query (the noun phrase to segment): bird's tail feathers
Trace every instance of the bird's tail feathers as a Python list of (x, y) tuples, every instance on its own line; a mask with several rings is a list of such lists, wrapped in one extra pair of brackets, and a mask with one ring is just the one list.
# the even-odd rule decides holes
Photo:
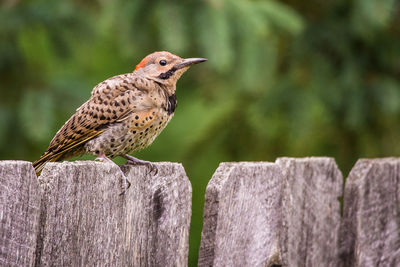
[(38, 160), (33, 163), (33, 166), (35, 170), (37, 176), (39, 176), (45, 164), (49, 162), (54, 162), (58, 160), (62, 155), (60, 154), (45, 153), (45, 154), (38, 159)]
[(33, 164), (34, 167), (37, 175), (41, 175), (40, 174), (44, 166), (47, 162), (54, 162), (60, 159), (64, 159), (66, 154), (70, 151), (90, 140), (102, 133), (103, 131), (99, 130), (95, 130), (93, 129), (86, 134), (75, 140), (63, 146), (55, 152), (51, 151), (51, 153), (49, 150), (44, 154), (36, 161)]

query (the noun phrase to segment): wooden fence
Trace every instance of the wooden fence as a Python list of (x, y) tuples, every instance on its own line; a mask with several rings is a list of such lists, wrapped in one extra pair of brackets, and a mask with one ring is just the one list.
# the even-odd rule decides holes
[[(222, 163), (208, 184), (204, 209), (204, 220), (198, 266), (400, 266), (400, 158), (364, 159), (358, 161), (348, 177), (344, 191), (344, 209), (341, 217), (339, 197), (343, 195), (343, 177), (332, 158), (280, 158), (275, 163), (255, 162)], [(130, 167), (123, 170), (132, 185), (125, 194), (120, 196), (122, 174), (115, 165), (88, 161), (56, 163), (47, 164), (38, 180), (30, 163), (22, 161), (0, 161), (0, 266), (187, 266), (189, 228), (191, 213), (191, 186), (182, 165), (174, 163), (157, 163), (159, 172), (156, 176), (149, 174), (146, 167)]]

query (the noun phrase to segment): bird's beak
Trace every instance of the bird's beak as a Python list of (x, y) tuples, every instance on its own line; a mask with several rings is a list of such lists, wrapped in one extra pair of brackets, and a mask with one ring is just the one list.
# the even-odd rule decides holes
[(174, 66), (176, 69), (180, 69), (186, 67), (203, 62), (207, 61), (207, 59), (203, 58), (186, 58), (188, 59), (184, 59), (183, 62), (179, 63)]

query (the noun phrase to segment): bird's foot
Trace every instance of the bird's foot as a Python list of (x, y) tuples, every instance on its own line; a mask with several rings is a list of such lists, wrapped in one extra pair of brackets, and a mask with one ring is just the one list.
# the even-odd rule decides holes
[(154, 175), (157, 175), (158, 171), (158, 170), (157, 166), (153, 163), (149, 161), (141, 160), (127, 154), (123, 155), (123, 157), (128, 160), (127, 161), (125, 164), (126, 165), (144, 165), (149, 167), (149, 173), (154, 173)]
[(118, 166), (118, 168), (122, 176), (122, 192), (118, 195), (124, 195), (126, 191), (130, 186), (131, 184), (126, 177), (121, 168), (110, 159), (106, 156), (103, 154), (99, 154), (97, 158), (95, 160), (105, 163), (111, 163)]
[(115, 164), (114, 162), (105, 155), (103, 154), (99, 154), (97, 158), (94, 160), (99, 161), (104, 163), (108, 163), (106, 162), (110, 163)]
[(129, 187), (131, 186), (131, 184), (127, 178), (126, 177), (121, 168), (118, 166), (119, 169), (121, 174), (122, 174), (122, 190), (120, 194), (118, 195), (124, 195)]

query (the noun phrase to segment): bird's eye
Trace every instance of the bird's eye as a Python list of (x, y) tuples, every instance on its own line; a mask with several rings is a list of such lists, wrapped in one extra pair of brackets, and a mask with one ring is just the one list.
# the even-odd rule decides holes
[(160, 60), (159, 63), (161, 66), (165, 66), (167, 64), (166, 60)]

